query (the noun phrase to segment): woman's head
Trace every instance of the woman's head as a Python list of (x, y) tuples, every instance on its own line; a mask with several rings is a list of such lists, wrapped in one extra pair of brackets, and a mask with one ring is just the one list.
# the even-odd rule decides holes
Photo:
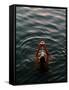
[(40, 63), (45, 63), (45, 57), (41, 57), (40, 59)]

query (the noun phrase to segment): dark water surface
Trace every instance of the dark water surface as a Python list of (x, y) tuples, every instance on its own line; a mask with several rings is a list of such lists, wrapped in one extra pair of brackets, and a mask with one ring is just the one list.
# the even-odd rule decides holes
[[(55, 82), (66, 81), (66, 9), (60, 9), (48, 8), (44, 8), (28, 7), (16, 7), (16, 81), (18, 84), (25, 83), (40, 83), (51, 82)], [(39, 70), (36, 69), (34, 63), (35, 65), (35, 51), (39, 42), (42, 38), (45, 42), (47, 46), (48, 50), (50, 54), (53, 57), (50, 61), (49, 59), (48, 68), (49, 66), (48, 72), (40, 73)]]

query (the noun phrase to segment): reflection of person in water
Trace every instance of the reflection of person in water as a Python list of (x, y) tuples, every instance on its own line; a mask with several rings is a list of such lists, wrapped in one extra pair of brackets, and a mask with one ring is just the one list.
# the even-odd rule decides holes
[(47, 49), (44, 41), (41, 41), (38, 46), (38, 48), (36, 52), (36, 61), (40, 66), (40, 70), (43, 71), (47, 70), (48, 64), (48, 50)]

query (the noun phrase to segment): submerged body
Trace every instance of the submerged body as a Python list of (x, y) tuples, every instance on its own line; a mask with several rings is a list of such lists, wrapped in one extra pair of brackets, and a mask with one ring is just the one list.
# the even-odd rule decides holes
[(48, 70), (48, 51), (46, 45), (44, 41), (41, 41), (38, 46), (37, 50), (36, 51), (36, 63), (40, 65), (39, 66), (40, 71), (42, 71), (43, 72)]

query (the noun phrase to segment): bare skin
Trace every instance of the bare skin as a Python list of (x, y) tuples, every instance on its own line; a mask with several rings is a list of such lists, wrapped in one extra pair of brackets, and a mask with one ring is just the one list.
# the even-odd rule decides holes
[[(35, 57), (36, 57), (36, 60), (35, 60), (37, 64), (40, 63), (41, 53), (39, 51), (41, 48), (44, 48), (44, 50), (45, 52), (44, 52), (45, 62), (48, 63), (48, 57), (49, 57), (48, 50), (45, 44), (43, 44), (41, 43), (42, 41), (39, 43), (38, 48), (36, 49)], [(40, 43), (41, 43), (41, 44)]]

